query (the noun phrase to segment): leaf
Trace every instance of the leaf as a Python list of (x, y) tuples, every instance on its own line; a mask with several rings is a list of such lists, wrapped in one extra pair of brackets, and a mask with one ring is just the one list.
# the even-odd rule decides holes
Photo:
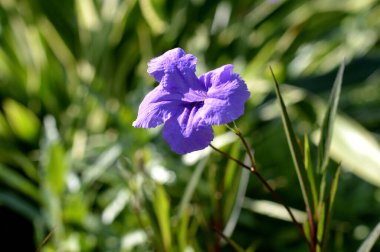
[(39, 191), (37, 187), (37, 186), (32, 183), (27, 179), (22, 176), (17, 172), (13, 170), (13, 169), (2, 164), (0, 164), (0, 181), (19, 192), (20, 192), (30, 197), (39, 203), (40, 199)]
[(47, 166), (47, 176), (46, 178), (49, 185), (49, 189), (54, 192), (57, 197), (62, 194), (65, 188), (66, 176), (68, 170), (68, 166), (65, 157), (65, 151), (61, 143), (55, 142), (57, 143), (52, 143), (49, 147), (47, 159), (48, 159)]
[(18, 195), (12, 192), (0, 192), (0, 205), (4, 206), (16, 212), (20, 213), (20, 214), (28, 219), (32, 222), (35, 221), (42, 219), (42, 216), (40, 216), (38, 209), (32, 204)]
[(281, 116), (289, 147), (295, 168), (300, 185), (305, 204), (308, 212), (310, 212), (311, 217), (311, 203), (310, 199), (312, 199), (312, 194), (310, 186), (308, 182), (308, 176), (306, 173), (306, 168), (305, 168), (301, 151), (298, 145), (298, 142), (291, 124), (284, 102), (280, 92), (279, 85), (275, 76), (271, 68), (270, 68), (275, 84), (275, 89), (278, 100), (280, 105), (281, 111)]
[(5, 146), (4, 147), (0, 147), (0, 162), (4, 164), (12, 164), (12, 166), (16, 166), (20, 167), (25, 174), (29, 178), (34, 181), (37, 182), (39, 181), (38, 172), (37, 168), (35, 166), (32, 161), (28, 158), (29, 157), (17, 149), (12, 147), (12, 148)]
[(318, 205), (318, 198), (315, 179), (314, 172), (314, 170), (312, 166), (311, 154), (310, 151), (309, 138), (305, 133), (304, 140), (304, 160), (305, 168), (307, 172), (309, 182), (311, 189), (312, 194), (313, 204), (315, 207)]
[(357, 251), (358, 252), (370, 252), (372, 248), (375, 244), (377, 240), (380, 236), (380, 221), (373, 230), (362, 244)]
[(323, 248), (326, 246), (327, 242), (331, 216), (332, 216), (333, 204), (334, 202), (340, 176), (340, 170), (341, 172), (340, 164), (339, 164), (335, 171), (334, 176), (332, 180), (329, 193), (327, 199), (324, 200), (326, 208), (323, 210), (327, 212), (326, 213), (324, 217), (324, 223), (323, 230), (322, 247)]
[(149, 25), (151, 29), (154, 34), (160, 34), (164, 32), (166, 30), (167, 26), (166, 22), (162, 19), (156, 9), (155, 9), (151, 0), (140, 0), (139, 2), (143, 17), (144, 17), (146, 21)]
[(36, 115), (29, 109), (23, 105), (11, 99), (4, 100), (3, 106), (7, 120), (14, 134), (21, 139), (30, 142), (34, 142), (38, 137), (39, 132), (40, 128), (40, 122)]
[[(243, 208), (247, 209), (253, 212), (257, 213), (273, 218), (291, 222), (292, 220), (285, 208), (280, 204), (275, 202), (264, 200), (254, 200), (247, 197), (245, 197), (244, 200), (243, 204)], [(307, 219), (307, 214), (303, 211), (297, 210), (299, 209), (290, 208), (290, 209), (298, 223), (302, 223), (306, 221)]]
[(347, 117), (343, 116), (338, 116), (335, 123), (330, 152), (333, 159), (338, 162), (342, 162), (342, 166), (347, 168), (358, 176), (372, 184), (380, 187), (380, 146), (372, 134), (369, 132), (359, 124)]
[[(324, 231), (326, 230), (325, 226), (326, 222), (326, 207), (325, 202), (321, 202), (320, 207), (319, 209), (320, 213), (318, 217), (317, 230), (317, 240), (323, 242), (324, 236)], [(317, 246), (319, 244), (318, 242)], [(319, 246), (321, 246), (320, 244)]]
[(179, 249), (179, 251), (186, 251), (186, 249), (188, 241), (188, 233), (190, 216), (189, 215), (189, 209), (185, 210), (181, 216), (181, 217), (178, 230), (177, 231), (177, 237)]
[(324, 116), (323, 123), (321, 127), (321, 133), (320, 140), (318, 146), (318, 155), (319, 173), (325, 170), (327, 166), (329, 158), (329, 152), (333, 129), (334, 120), (336, 116), (337, 109), (340, 96), (341, 88), (343, 77), (345, 63), (342, 61), (331, 92), (329, 101), (326, 112)]
[(170, 204), (168, 196), (163, 186), (159, 184), (157, 184), (156, 192), (153, 203), (159, 226), (161, 236), (165, 250), (166, 251), (171, 251), (171, 240), (170, 217)]

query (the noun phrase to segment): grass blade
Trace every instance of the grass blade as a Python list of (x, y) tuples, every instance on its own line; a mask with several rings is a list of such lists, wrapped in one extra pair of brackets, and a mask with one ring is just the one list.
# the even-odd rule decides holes
[(316, 206), (318, 205), (318, 196), (317, 192), (315, 179), (313, 166), (312, 165), (311, 155), (310, 150), (309, 138), (305, 133), (304, 140), (304, 164), (306, 169), (307, 175), (311, 189), (312, 195), (313, 205)]
[(29, 180), (25, 178), (16, 171), (15, 171), (11, 168), (4, 165), (0, 164), (0, 181), (12, 188), (16, 191), (20, 192), (28, 196), (37, 202), (40, 202), (41, 198), (40, 197), (39, 191), (36, 185), (35, 185)]
[(340, 164), (339, 164), (335, 171), (333, 179), (331, 183), (331, 185), (328, 197), (324, 202), (325, 202), (326, 206), (325, 210), (326, 212), (324, 220), (325, 223), (323, 229), (322, 250), (324, 251), (326, 244), (327, 246), (328, 237), (328, 233), (330, 221), (332, 214), (332, 209), (335, 198), (336, 193), (338, 186), (340, 175), (341, 167), (340, 169)]
[(325, 171), (329, 158), (329, 154), (328, 156), (332, 136), (333, 126), (334, 121), (336, 114), (339, 100), (340, 96), (342, 82), (343, 78), (344, 68), (344, 62), (341, 63), (338, 73), (336, 77), (330, 97), (329, 102), (326, 113), (323, 120), (323, 123), (321, 127), (321, 132), (320, 139), (318, 147), (318, 160), (319, 172)]
[(304, 200), (309, 216), (311, 216), (311, 209), (310, 204), (311, 204), (310, 200), (312, 196), (310, 185), (308, 182), (308, 178), (304, 164), (302, 153), (298, 145), (298, 142), (293, 129), (282, 97), (280, 92), (279, 85), (275, 76), (272, 69), (270, 68), (271, 73), (275, 83), (275, 87), (276, 95), (278, 99), (281, 109), (281, 116), (289, 147), (298, 178)]

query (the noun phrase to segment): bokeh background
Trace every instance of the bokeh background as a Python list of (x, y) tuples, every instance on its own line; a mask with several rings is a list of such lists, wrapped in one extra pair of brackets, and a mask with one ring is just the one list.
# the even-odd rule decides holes
[[(341, 162), (343, 168), (331, 228), (329, 251), (355, 251), (380, 219), (380, 0), (315, 1), (303, 0), (248, 0), (234, 1), (180, 0), (176, 1), (156, 0), (49, 0), (0, 0), (0, 247), (2, 251), (189, 251), (218, 251), (219, 238), (214, 229), (224, 230), (226, 235), (249, 251), (305, 251), (306, 247), (297, 231), (257, 180), (226, 159), (208, 150), (181, 156), (172, 153), (162, 137), (159, 128), (148, 130), (132, 128), (141, 99), (157, 84), (146, 72), (147, 62), (153, 57), (178, 46), (198, 57), (197, 74), (231, 63), (242, 76), (252, 93), (244, 115), (237, 122), (255, 152), (257, 164), (263, 175), (291, 207), (303, 211), (304, 207), (282, 127), (269, 70), (271, 65), (282, 86), (282, 93), (289, 106), (290, 117), (300, 138), (307, 132), (314, 141), (339, 64), (344, 60), (346, 64), (341, 98), (331, 151), (333, 162)], [(224, 126), (214, 127), (219, 147), (244, 161), (243, 148)], [(233, 251), (229, 244), (223, 244), (221, 251)], [(380, 251), (379, 241), (373, 251)]]

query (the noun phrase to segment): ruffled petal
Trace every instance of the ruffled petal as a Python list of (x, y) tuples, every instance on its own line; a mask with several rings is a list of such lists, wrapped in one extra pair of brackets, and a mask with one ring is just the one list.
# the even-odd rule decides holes
[(161, 80), (160, 86), (161, 85), (169, 92), (175, 94), (181, 95), (183, 101), (190, 102), (197, 102), (205, 100), (207, 97), (206, 89), (202, 83), (197, 77), (194, 72), (186, 68), (179, 68), (178, 65), (173, 64), (167, 69), (166, 73)]
[(201, 103), (192, 103), (190, 104), (184, 104), (182, 112), (177, 114), (177, 120), (179, 124), (181, 131), (182, 135), (185, 137), (189, 137), (194, 129), (198, 128), (198, 124), (197, 123), (194, 119), (197, 117), (197, 113), (200, 107)]
[(139, 128), (153, 128), (163, 123), (170, 118), (178, 113), (178, 111), (182, 111), (182, 105), (181, 96), (177, 94), (170, 93), (161, 86), (157, 86), (157, 87), (147, 94), (140, 105), (137, 118), (132, 125)]
[(166, 122), (163, 128), (163, 136), (165, 140), (170, 146), (172, 150), (178, 154), (185, 154), (194, 151), (200, 150), (206, 148), (213, 139), (213, 130), (211, 126), (206, 126), (195, 128), (192, 131), (190, 135), (185, 137), (182, 132), (181, 126), (177, 118), (173, 117)]
[(159, 83), (164, 76), (166, 70), (174, 65), (178, 65), (178, 67), (182, 70), (181, 68), (185, 68), (194, 73), (196, 68), (196, 64), (197, 58), (191, 54), (187, 54), (183, 49), (179, 48), (174, 49), (170, 50), (161, 55), (157, 57), (152, 59), (148, 64), (148, 68), (147, 72), (155, 78)]
[(200, 79), (208, 89), (207, 94), (207, 99), (204, 100), (204, 105), (198, 110), (197, 117), (194, 121), (199, 121), (199, 125), (214, 125), (225, 124), (237, 119), (244, 113), (244, 105), (250, 95), (250, 94), (245, 83), (237, 73), (233, 73), (233, 65), (226, 65), (212, 71), (208, 72), (200, 77)]

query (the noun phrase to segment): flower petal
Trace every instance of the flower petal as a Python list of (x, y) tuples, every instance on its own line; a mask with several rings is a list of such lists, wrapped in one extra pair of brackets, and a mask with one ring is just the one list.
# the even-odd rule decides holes
[(205, 99), (203, 107), (199, 109), (197, 116), (198, 118), (194, 121), (199, 121), (199, 125), (208, 125), (225, 124), (237, 119), (244, 113), (244, 105), (250, 95), (250, 94), (245, 83), (237, 73), (233, 73), (233, 65), (226, 65), (209, 72), (201, 76), (200, 79), (208, 89), (207, 94), (207, 99)]
[(191, 54), (187, 54), (183, 49), (179, 48), (174, 49), (170, 50), (161, 55), (157, 57), (152, 59), (148, 64), (148, 68), (147, 72), (155, 78), (159, 83), (165, 74), (166, 69), (174, 64), (176, 64), (183, 68), (187, 68), (194, 72), (195, 72), (197, 58)]
[(194, 151), (203, 149), (207, 147), (213, 138), (213, 130), (211, 126), (204, 126), (193, 129), (190, 135), (186, 137), (183, 135), (180, 124), (176, 118), (172, 117), (166, 122), (163, 128), (163, 136), (165, 140), (170, 146), (172, 150), (178, 154), (185, 154)]
[(178, 111), (182, 111), (182, 105), (181, 96), (177, 94), (171, 94), (161, 86), (157, 86), (157, 87), (147, 94), (141, 104), (140, 104), (137, 118), (132, 125), (139, 128), (153, 128), (163, 123), (174, 115), (178, 113)]
[(171, 93), (176, 93), (182, 95), (184, 101), (190, 102), (194, 102), (203, 101), (206, 97), (206, 89), (202, 82), (198, 78), (193, 70), (180, 64), (180, 62), (178, 62), (168, 65), (165, 74), (161, 80), (160, 84), (167, 90)]

